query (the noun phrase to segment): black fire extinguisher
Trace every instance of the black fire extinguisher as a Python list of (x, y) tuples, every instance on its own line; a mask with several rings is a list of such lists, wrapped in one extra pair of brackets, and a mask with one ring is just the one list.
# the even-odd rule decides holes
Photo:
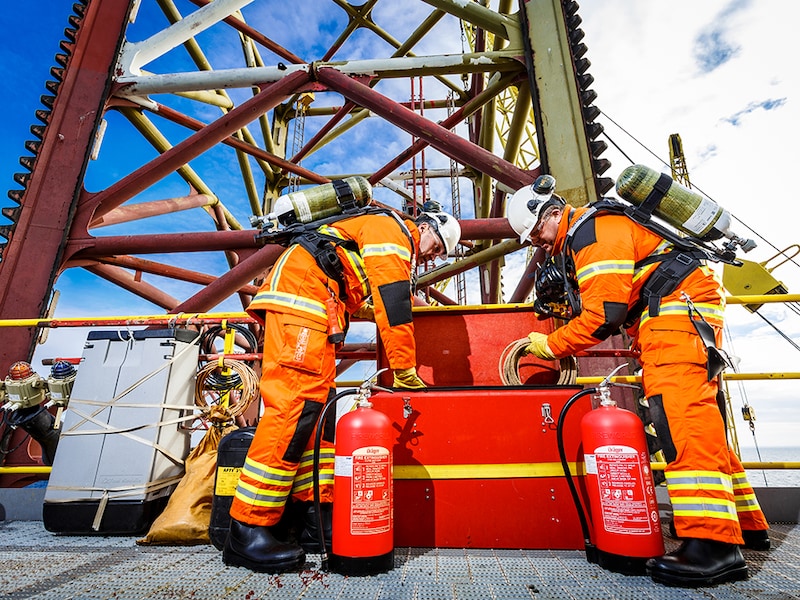
[[(392, 439), (390, 419), (384, 414), (373, 408), (369, 400), (378, 374), (360, 386), (357, 392), (347, 390), (336, 395), (327, 403), (318, 420), (314, 449), (314, 467), (313, 478), (315, 510), (319, 520), (317, 528), (321, 533), (323, 529), (319, 498), (319, 466), (321, 434), (327, 413), (342, 396), (357, 394), (356, 409), (342, 416), (336, 428), (332, 547), (330, 562), (333, 571), (343, 575), (356, 576), (381, 573), (392, 569), (394, 561), (393, 523)], [(324, 539), (320, 539), (322, 571), (328, 569), (328, 551)]]
[[(565, 403), (557, 422), (557, 443), (562, 464), (583, 530), (587, 560), (611, 571), (633, 575), (644, 575), (647, 559), (665, 554), (663, 536), (650, 466), (649, 453), (642, 423), (634, 413), (617, 406), (610, 396), (610, 378), (625, 365), (621, 365), (602, 382), (599, 387), (582, 390)], [(581, 436), (586, 472), (586, 487), (592, 520), (591, 526), (587, 521), (581, 500), (569, 470), (563, 442), (563, 426), (568, 409), (579, 399), (590, 395), (598, 396), (600, 403), (597, 408), (585, 414), (581, 421)]]

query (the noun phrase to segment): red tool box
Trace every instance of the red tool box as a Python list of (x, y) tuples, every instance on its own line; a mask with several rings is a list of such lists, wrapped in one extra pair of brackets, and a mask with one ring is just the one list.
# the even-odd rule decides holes
[[(556, 423), (563, 406), (581, 387), (555, 385), (559, 376), (558, 362), (525, 357), (519, 361), (520, 386), (503, 386), (500, 374), (501, 355), (509, 344), (535, 330), (549, 332), (550, 321), (538, 321), (530, 307), (452, 307), (414, 311), (419, 376), (430, 386), (422, 390), (399, 390), (377, 393), (371, 398), (375, 408), (389, 415), (397, 434), (393, 450), (395, 546), (556, 549), (583, 549), (584, 542), (577, 514), (560, 462), (556, 439)], [(581, 398), (568, 413), (564, 429), (564, 441), (571, 472), (583, 471), (583, 457), (580, 448), (580, 419), (590, 408), (589, 398)], [(389, 366), (379, 345), (378, 369)], [(381, 385), (391, 386), (391, 371), (381, 376)], [(574, 481), (582, 486), (582, 476)]]
[[(378, 392), (372, 398), (374, 407), (388, 415), (397, 434), (393, 452), (395, 545), (402, 547), (468, 547), (483, 548), (584, 549), (583, 538), (576, 510), (561, 466), (556, 440), (556, 421), (565, 402), (581, 388), (571, 386), (530, 388), (514, 387), (481, 387), (454, 389), (398, 390), (394, 393)], [(564, 436), (566, 454), (572, 474), (583, 471), (583, 456), (579, 449), (580, 419), (590, 407), (589, 398), (582, 398), (570, 410), (565, 421)], [(582, 476), (574, 481), (582, 486)]]

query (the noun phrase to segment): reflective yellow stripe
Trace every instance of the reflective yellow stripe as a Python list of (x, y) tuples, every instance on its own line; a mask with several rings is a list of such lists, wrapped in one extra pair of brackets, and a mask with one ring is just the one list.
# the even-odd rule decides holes
[[(313, 472), (309, 472), (303, 476), (296, 479), (292, 488), (292, 494), (296, 493), (300, 491), (311, 489), (313, 488)], [(320, 485), (332, 485), (334, 481), (334, 472), (333, 461), (326, 467), (321, 464), (319, 474)]]
[(268, 485), (279, 487), (286, 485), (290, 485), (295, 475), (294, 471), (273, 468), (259, 463), (247, 457), (244, 465), (242, 469), (242, 474), (258, 482)]
[(666, 481), (669, 489), (722, 489), (732, 494), (733, 490), (732, 481), (730, 476), (719, 472), (711, 471), (673, 471), (671, 472), (665, 472)]
[(297, 246), (292, 246), (280, 255), (269, 275), (270, 288), (274, 289), (278, 288), (283, 269), (293, 253), (297, 251)]
[[(393, 479), (405, 480), (484, 479), (523, 478), (558, 477), (565, 476), (560, 461), (552, 463), (522, 463), (500, 464), (461, 464), (439, 465), (393, 465)], [(584, 463), (569, 463), (570, 472), (574, 475), (585, 475)]]
[(253, 298), (253, 303), (260, 308), (259, 304), (271, 304), (277, 306), (305, 312), (323, 318), (327, 318), (327, 313), (324, 304), (316, 300), (282, 292), (274, 291), (261, 291)]
[(740, 473), (735, 473), (731, 476), (734, 489), (750, 489), (751, 487), (747, 478), (746, 473), (742, 472), (738, 472)]
[[(718, 304), (702, 303), (695, 303), (694, 305), (703, 316), (711, 325), (722, 326), (724, 312), (722, 307)], [(658, 316), (672, 316), (676, 315), (688, 317), (688, 309), (686, 303), (681, 301), (669, 301), (660, 303), (660, 311)], [(641, 315), (641, 324), (655, 317), (650, 317), (646, 308)]]
[(580, 285), (586, 281), (598, 275), (619, 274), (632, 274), (634, 263), (632, 260), (618, 260), (614, 261), (611, 260), (607, 261), (600, 261), (594, 262), (580, 269), (575, 274)]
[(670, 496), (670, 501), (672, 505), (674, 515), (677, 516), (695, 518), (715, 518), (727, 520), (738, 520), (736, 508), (733, 502), (707, 498), (698, 498), (674, 497)]
[[(298, 469), (309, 468), (313, 468), (313, 462), (314, 450), (306, 450), (301, 456)], [(320, 447), (320, 460), (334, 460), (335, 452), (334, 447)]]
[(756, 494), (742, 494), (735, 497), (736, 508), (738, 512), (750, 512), (760, 510), (760, 506), (755, 495)]
[(390, 256), (395, 255), (406, 262), (410, 263), (411, 259), (411, 254), (408, 248), (400, 244), (388, 243), (382, 243), (378, 244), (367, 244), (362, 247), (362, 255), (365, 259), (366, 257), (385, 256)]
[[(709, 517), (730, 520), (736, 519), (736, 506), (733, 500), (733, 489), (731, 477), (725, 474), (713, 471), (682, 471), (665, 473), (670, 499), (675, 516), (691, 517), (696, 518)], [(714, 498), (703, 495), (686, 495), (685, 491), (698, 492), (706, 491), (721, 492), (731, 498)], [(673, 494), (677, 491), (684, 492), (679, 495)]]
[(291, 483), (281, 489), (261, 489), (245, 482), (240, 479), (235, 491), (234, 496), (245, 503), (258, 506), (273, 507), (283, 506), (286, 502), (291, 491)]

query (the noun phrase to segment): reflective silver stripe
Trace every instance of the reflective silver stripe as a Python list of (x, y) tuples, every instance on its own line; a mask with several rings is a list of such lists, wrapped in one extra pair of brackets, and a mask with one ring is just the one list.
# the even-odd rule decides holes
[(235, 497), (246, 503), (261, 506), (282, 506), (287, 500), (291, 491), (291, 485), (282, 490), (266, 489), (261, 489), (246, 483), (240, 480), (235, 491)]
[(375, 256), (388, 256), (395, 255), (405, 261), (410, 263), (411, 259), (411, 253), (407, 248), (399, 244), (389, 243), (383, 243), (379, 244), (367, 244), (362, 247), (362, 257)]
[[(722, 473), (711, 471), (681, 471), (665, 473), (667, 485), (674, 514), (678, 516), (699, 518), (706, 517), (725, 519), (736, 519), (736, 506), (733, 500), (733, 489), (731, 477)], [(730, 498), (715, 498), (706, 496), (686, 495), (686, 491), (697, 492), (721, 492)], [(682, 493), (676, 496), (677, 491)]]
[(697, 499), (699, 498), (677, 497), (670, 496), (670, 500), (673, 510), (674, 516), (701, 518), (716, 518), (728, 520), (738, 520), (735, 503), (729, 501), (707, 498)]
[(281, 487), (291, 483), (295, 475), (294, 471), (290, 471), (272, 468), (254, 461), (248, 457), (242, 469), (242, 474), (258, 482), (277, 487)]
[(674, 471), (672, 472), (665, 472), (668, 488), (673, 489), (721, 489), (733, 495), (733, 487), (731, 477), (722, 473), (711, 471)]
[(312, 299), (302, 297), (282, 292), (270, 291), (259, 292), (254, 298), (253, 303), (264, 303), (293, 309), (328, 318), (324, 304)]
[(618, 261), (612, 261), (600, 261), (594, 262), (578, 270), (576, 274), (579, 283), (583, 283), (587, 280), (599, 275), (616, 274), (632, 274), (634, 262), (632, 260)]
[[(292, 488), (292, 493), (297, 493), (297, 492), (305, 489), (309, 489), (313, 487), (313, 472), (310, 472), (305, 475), (296, 479)], [(320, 485), (332, 485), (334, 481), (334, 473), (333, 462), (326, 468), (321, 466), (319, 475)]]

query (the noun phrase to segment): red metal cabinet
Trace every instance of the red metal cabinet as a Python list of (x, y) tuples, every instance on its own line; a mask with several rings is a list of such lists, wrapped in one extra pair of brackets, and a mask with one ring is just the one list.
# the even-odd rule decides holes
[[(483, 387), (413, 390), (378, 392), (372, 398), (374, 407), (388, 414), (395, 430), (395, 444), (393, 449), (395, 545), (401, 547), (471, 547), (480, 548), (583, 549), (583, 539), (575, 507), (563, 474), (556, 442), (556, 422), (566, 401), (582, 388), (576, 387)], [(589, 398), (581, 398), (570, 410), (565, 422), (564, 437), (571, 472), (582, 471), (582, 453), (580, 449), (580, 419), (590, 407)]]
[[(532, 331), (551, 332), (553, 328), (553, 319), (539, 320), (530, 306), (522, 305), (415, 308), (413, 316), (415, 332), (418, 375), (430, 386), (444, 387), (482, 385), (503, 385), (500, 374), (501, 360), (504, 349), (516, 340), (524, 338)], [(525, 384), (556, 384), (560, 374), (558, 361), (544, 361), (531, 356), (520, 358), (518, 365), (520, 380)], [(379, 339), (378, 348), (378, 369), (389, 366)], [(385, 371), (379, 380), (382, 386), (392, 385), (391, 371)]]

